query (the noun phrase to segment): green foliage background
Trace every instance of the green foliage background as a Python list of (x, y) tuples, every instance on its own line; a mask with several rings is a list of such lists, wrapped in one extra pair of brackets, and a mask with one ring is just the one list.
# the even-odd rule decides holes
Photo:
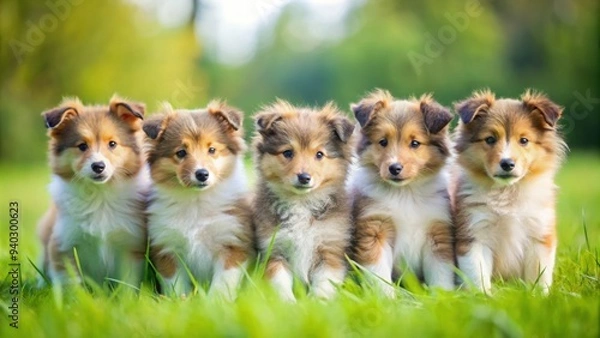
[[(465, 13), (472, 0), (358, 0), (344, 21), (348, 33), (340, 39), (322, 40), (310, 49), (301, 43), (307, 32), (297, 30), (297, 23), (311, 15), (301, 1), (257, 0), (283, 10), (272, 31), (261, 33), (257, 55), (244, 65), (228, 66), (214, 61), (196, 26), (203, 16), (191, 15), (187, 23), (170, 29), (161, 25), (153, 15), (129, 0), (0, 0), (0, 214), (0, 337), (140, 337), (157, 336), (352, 337), (356, 336), (475, 337), (599, 337), (600, 300), (600, 170), (600, 66), (600, 8), (598, 0), (480, 1), (480, 14), (470, 17), (464, 28), (452, 28), (452, 19)], [(114, 92), (146, 103), (152, 113), (162, 100), (187, 108), (203, 106), (213, 97), (222, 97), (245, 111), (247, 136), (252, 130), (251, 115), (278, 96), (299, 104), (320, 105), (332, 99), (349, 114), (348, 105), (375, 87), (387, 88), (398, 98), (432, 91), (442, 104), (449, 105), (486, 86), (504, 97), (517, 97), (529, 86), (543, 91), (564, 108), (563, 128), (572, 151), (556, 181), (560, 188), (557, 211), (559, 244), (554, 286), (548, 298), (532, 291), (532, 286), (514, 280), (495, 283), (494, 297), (463, 291), (443, 293), (407, 281), (397, 300), (385, 299), (367, 286), (359, 287), (360, 275), (347, 279), (336, 300), (324, 302), (306, 297), (305, 290), (298, 288), (299, 303), (294, 305), (281, 302), (264, 286), (262, 276), (251, 271), (237, 303), (231, 304), (205, 298), (202, 289), (186, 300), (157, 296), (147, 284), (138, 295), (124, 287), (112, 293), (101, 289), (91, 293), (76, 287), (62, 296), (50, 287), (36, 288), (37, 273), (29, 260), (35, 263), (41, 250), (34, 225), (50, 203), (46, 188), (50, 173), (46, 163), (46, 138), (41, 112), (58, 104), (63, 96), (78, 96), (86, 103), (106, 103)], [(16, 331), (8, 326), (9, 278), (4, 272), (9, 263), (6, 207), (11, 200), (19, 201), (21, 210), (19, 247), (22, 270), (21, 328)], [(31, 32), (54, 13), (49, 3), (64, 3), (69, 1), (68, 13), (40, 35)], [(434, 39), (449, 29), (457, 32), (451, 42), (438, 44), (434, 54), (426, 51)], [(426, 62), (416, 68), (408, 55), (417, 55)], [(200, 13), (205, 1), (192, 0)]]
[[(596, 131), (600, 127), (599, 8), (597, 0), (554, 1), (396, 0), (358, 1), (345, 19), (346, 34), (343, 38), (322, 41), (313, 48), (303, 48), (297, 36), (306, 33), (294, 31), (295, 24), (310, 15), (301, 1), (256, 0), (267, 6), (281, 6), (283, 11), (272, 31), (260, 33), (259, 41), (260, 49), (252, 60), (240, 66), (223, 65), (208, 57), (194, 24), (203, 16), (190, 14), (190, 21), (175, 28), (162, 27), (152, 14), (127, 1), (50, 0), (51, 3), (71, 3), (64, 20), (59, 17), (55, 26), (44, 25), (47, 16), (55, 13), (45, 1), (3, 0), (0, 4), (0, 160), (14, 162), (43, 162), (46, 141), (40, 113), (45, 109), (55, 106), (63, 96), (79, 96), (84, 102), (103, 103), (115, 92), (147, 103), (150, 111), (154, 111), (160, 101), (170, 101), (174, 104), (187, 107), (204, 106), (210, 98), (220, 97), (243, 109), (248, 117), (276, 97), (288, 99), (295, 103), (318, 104), (334, 99), (346, 112), (349, 104), (376, 87), (387, 88), (398, 98), (432, 91), (440, 102), (447, 105), (468, 95), (474, 90), (489, 87), (500, 96), (514, 97), (531, 87), (547, 92), (552, 99), (565, 107), (564, 127), (571, 148), (600, 148), (600, 138)], [(468, 22), (457, 27), (453, 19), (469, 13), (468, 6), (478, 7), (477, 15), (468, 16)], [(416, 68), (408, 55), (419, 55), (422, 65)], [(43, 28), (41, 38), (32, 33), (31, 25)], [(200, 13), (203, 9), (203, 0), (194, 1)], [(581, 97), (592, 97), (591, 101), (581, 102)], [(433, 52), (427, 53), (427, 46), (433, 46)], [(247, 119), (247, 131), (253, 128)]]

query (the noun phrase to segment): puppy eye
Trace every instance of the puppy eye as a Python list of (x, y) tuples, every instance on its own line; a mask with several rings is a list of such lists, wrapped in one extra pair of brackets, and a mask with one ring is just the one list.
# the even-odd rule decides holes
[(116, 147), (117, 143), (114, 141), (109, 141), (110, 142), (108, 144), (109, 148), (113, 149)]
[(486, 138), (485, 137), (485, 141), (488, 145), (492, 145), (496, 143), (496, 138), (491, 136)]
[(316, 158), (318, 159), (322, 159), (324, 157), (324, 153), (320, 151), (319, 150), (316, 154)]
[(412, 148), (416, 148), (415, 149), (419, 147), (421, 144), (420, 142), (416, 140), (412, 140), (410, 144), (411, 149)]
[(385, 138), (384, 138), (380, 140), (379, 143), (382, 147), (386, 147), (388, 144), (388, 140)]
[(210, 147), (208, 150), (208, 153), (211, 154), (215, 154), (216, 150), (214, 147)]
[(293, 158), (294, 154), (292, 150), (285, 150), (287, 151), (283, 151), (282, 154), (284, 157), (289, 159)]
[(522, 139), (521, 137), (519, 141), (521, 145), (527, 145), (529, 141), (528, 139), (523, 137)]
[(82, 143), (77, 146), (78, 147), (80, 151), (86, 151), (88, 149), (88, 145), (86, 143)]
[(186, 150), (182, 150), (184, 149), (180, 150), (176, 152), (176, 156), (181, 159), (182, 158), (184, 158), (187, 154)]

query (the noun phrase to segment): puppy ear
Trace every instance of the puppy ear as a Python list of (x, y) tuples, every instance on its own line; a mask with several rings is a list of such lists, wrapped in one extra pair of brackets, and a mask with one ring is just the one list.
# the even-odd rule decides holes
[(351, 107), (356, 119), (362, 127), (365, 127), (375, 116), (377, 112), (383, 108), (387, 107), (393, 100), (393, 98), (389, 92), (381, 89), (377, 89), (366, 97), (361, 100), (358, 104), (352, 104)]
[(115, 95), (111, 99), (109, 105), (109, 111), (120, 119), (128, 125), (129, 125), (132, 130), (136, 131), (140, 129), (144, 117), (145, 111), (145, 105), (141, 103), (127, 101)]
[(340, 141), (346, 144), (351, 137), (355, 128), (355, 124), (351, 122), (348, 118), (339, 116), (341, 117), (334, 118), (330, 123), (331, 126), (335, 134)]
[(329, 101), (320, 111), (320, 116), (325, 119), (325, 123), (329, 125), (334, 134), (341, 142), (346, 143), (349, 139), (354, 131), (355, 125), (339, 111), (337, 107), (333, 101)]
[(543, 94), (532, 90), (527, 90), (521, 97), (524, 105), (531, 112), (539, 112), (545, 121), (550, 127), (554, 128), (558, 120), (562, 114), (563, 108), (550, 100)]
[(59, 107), (43, 112), (42, 115), (44, 117), (46, 128), (52, 129), (56, 129), (60, 127), (64, 122), (73, 118), (79, 115), (79, 113), (76, 108), (67, 106), (68, 107)]
[(156, 115), (147, 120), (143, 122), (142, 128), (145, 134), (151, 139), (155, 140), (159, 138), (163, 133), (166, 126), (167, 119), (165, 115)]
[(280, 113), (271, 111), (267, 111), (257, 114), (255, 117), (256, 130), (262, 134), (268, 134), (273, 133), (271, 129), (274, 123), (282, 119), (282, 115)]
[(351, 107), (356, 119), (359, 123), (361, 127), (365, 127), (368, 123), (374, 116), (377, 111), (384, 107), (384, 102), (380, 101), (373, 102), (369, 100), (363, 100), (357, 104), (352, 104)]
[(224, 102), (218, 101), (211, 101), (208, 106), (208, 112), (220, 120), (226, 131), (233, 132), (237, 131), (241, 128), (242, 124), (243, 117), (243, 113), (235, 108), (227, 106)]
[(445, 107), (434, 101), (431, 95), (423, 95), (420, 100), (420, 109), (423, 114), (424, 118), (424, 122), (427, 129), (431, 134), (437, 134), (447, 126), (453, 118), (453, 116), (449, 110)]
[(472, 122), (476, 118), (487, 111), (491, 106), (495, 100), (495, 96), (490, 90), (485, 90), (480, 92), (475, 92), (472, 97), (455, 104), (455, 109), (460, 117), (461, 121), (465, 124)]

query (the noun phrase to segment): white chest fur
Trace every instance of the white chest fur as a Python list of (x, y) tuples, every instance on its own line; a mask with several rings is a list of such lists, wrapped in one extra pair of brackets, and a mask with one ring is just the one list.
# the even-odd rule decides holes
[[(280, 227), (276, 230), (274, 250), (284, 255), (288, 261), (295, 275), (305, 283), (309, 283), (311, 272), (318, 261), (319, 248), (326, 245), (328, 241), (341, 242), (347, 239), (349, 224), (344, 224), (347, 220), (327, 217), (326, 209), (332, 207), (335, 203), (328, 191), (321, 194), (294, 201), (277, 202), (271, 207), (281, 220)], [(267, 248), (271, 239), (266, 237), (261, 244), (262, 248)]]
[(50, 192), (58, 208), (58, 214), (53, 236), (59, 240), (59, 250), (70, 253), (73, 247), (77, 247), (79, 259), (85, 273), (92, 275), (111, 274), (116, 260), (121, 253), (142, 247), (145, 240), (144, 233), (143, 198), (149, 183), (148, 173), (144, 168), (131, 180), (117, 184), (109, 183), (101, 185), (79, 181), (74, 183), (53, 175), (50, 185)]
[(451, 219), (449, 202), (447, 198), (447, 174), (443, 171), (435, 177), (422, 182), (414, 182), (402, 187), (382, 187), (378, 177), (373, 177), (373, 174), (363, 168), (358, 168), (354, 177), (363, 177), (363, 179), (354, 180), (351, 189), (358, 191), (364, 196), (370, 197), (374, 201), (363, 212), (363, 217), (380, 217), (389, 218), (393, 221), (396, 233), (393, 243), (392, 253), (395, 266), (401, 266), (405, 264), (417, 274), (421, 274), (423, 259), (423, 249), (427, 239), (427, 234), (432, 224), (436, 222), (442, 222), (450, 224)]
[(464, 185), (462, 192), (471, 195), (464, 200), (464, 204), (475, 206), (468, 209), (470, 232), (477, 241), (490, 248), (494, 257), (494, 274), (508, 278), (521, 274), (526, 250), (536, 243), (542, 242), (545, 235), (552, 233), (555, 220), (554, 205), (555, 186), (552, 181), (551, 177), (543, 177), (537, 180), (526, 182), (519, 182), (515, 185), (489, 190), (484, 190), (472, 185)]
[(149, 235), (152, 245), (159, 247), (166, 253), (173, 253), (181, 259), (196, 277), (205, 278), (213, 274), (214, 262), (222, 246), (239, 242), (238, 235), (241, 230), (239, 222), (236, 218), (225, 212), (240, 198), (247, 192), (246, 182), (242, 163), (236, 166), (234, 173), (224, 181), (206, 191), (196, 191), (183, 188), (172, 190), (167, 190), (155, 187), (152, 195), (153, 201), (148, 210), (149, 216)]

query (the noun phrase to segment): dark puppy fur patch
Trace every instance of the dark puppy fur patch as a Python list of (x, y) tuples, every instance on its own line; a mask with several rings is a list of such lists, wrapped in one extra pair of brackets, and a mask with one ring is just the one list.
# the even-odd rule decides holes
[[(271, 279), (279, 273), (293, 273), (311, 285), (312, 292), (321, 297), (330, 297), (334, 290), (327, 278), (338, 284), (342, 280), (346, 269), (344, 255), (350, 241), (350, 209), (344, 186), (352, 156), (352, 136), (355, 125), (341, 114), (332, 103), (318, 109), (295, 107), (284, 101), (279, 101), (266, 107), (255, 117), (256, 131), (253, 143), (258, 176), (258, 190), (254, 205), (254, 219), (259, 250), (264, 254), (268, 249), (272, 236), (276, 235), (267, 268), (267, 277)], [(311, 182), (305, 187), (298, 187), (299, 174), (308, 174)], [(280, 286), (284, 297), (293, 298), (290, 285)], [(308, 266), (297, 262), (309, 259)], [(309, 240), (309, 244), (300, 246), (300, 242)], [(314, 234), (302, 239), (298, 236), (308, 236), (307, 232)], [(282, 231), (275, 231), (280, 226)]]

